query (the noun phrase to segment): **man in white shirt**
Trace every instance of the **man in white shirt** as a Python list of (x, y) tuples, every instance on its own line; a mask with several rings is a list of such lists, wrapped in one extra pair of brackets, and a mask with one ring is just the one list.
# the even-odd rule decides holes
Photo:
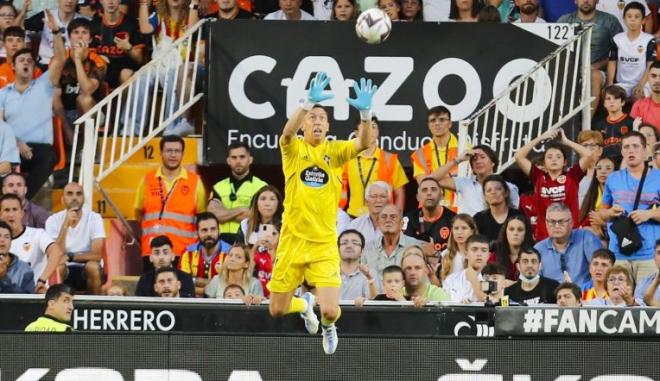
[(467, 266), (463, 271), (451, 274), (443, 281), (443, 288), (448, 291), (451, 297), (451, 301), (457, 303), (483, 302), (486, 298), (486, 294), (481, 291), (480, 282), (484, 280), (482, 275), (482, 271), (487, 264), (489, 256), (489, 241), (487, 237), (482, 235), (477, 234), (470, 237), (466, 243), (466, 254)]
[(354, 219), (349, 225), (349, 229), (353, 229), (359, 231), (364, 237), (366, 242), (368, 242), (379, 239), (383, 236), (378, 225), (378, 216), (384, 206), (390, 203), (392, 198), (392, 191), (390, 186), (387, 182), (381, 181), (376, 181), (367, 186), (365, 193), (365, 202), (368, 212)]
[(23, 226), (23, 207), (20, 197), (14, 194), (8, 193), (0, 197), (0, 220), (4, 221), (10, 226), (12, 238), (10, 252), (15, 255), (21, 260), (29, 264), (35, 275), (34, 279), (37, 293), (45, 292), (47, 283), (52, 274), (55, 272), (64, 255), (62, 251), (46, 233), (43, 229)]
[[(463, 152), (454, 160), (448, 162), (430, 175), (436, 179), (443, 188), (455, 191), (460, 198), (457, 203), (458, 207), (458, 213), (465, 213), (473, 216), (478, 212), (486, 208), (482, 184), (484, 180), (495, 172), (498, 166), (498, 156), (488, 145), (477, 145), (471, 149)], [(462, 177), (453, 177), (449, 174), (453, 168), (465, 160), (469, 160), (473, 175)], [(519, 195), (517, 186), (507, 181), (510, 192), (511, 203), (514, 208), (518, 208), (519, 202)]]
[(278, 20), (297, 21), (301, 21), (316, 20), (316, 18), (310, 14), (301, 9), (302, 0), (279, 0), (279, 4), (280, 10), (278, 11), (267, 14), (264, 19), (267, 20)]
[(62, 201), (66, 209), (54, 214), (47, 219), (45, 228), (48, 234), (66, 254), (68, 260), (66, 266), (62, 266), (62, 270), (65, 275), (65, 282), (76, 288), (82, 289), (86, 288), (88, 293), (101, 294), (101, 267), (104, 245), (106, 237), (102, 218), (99, 214), (83, 207), (84, 201), (83, 189), (79, 183), (70, 183), (65, 186)]
[(447, 21), (449, 20), (449, 16), (451, 4), (451, 0), (423, 0), (423, 15), (424, 21), (429, 22), (436, 22)]

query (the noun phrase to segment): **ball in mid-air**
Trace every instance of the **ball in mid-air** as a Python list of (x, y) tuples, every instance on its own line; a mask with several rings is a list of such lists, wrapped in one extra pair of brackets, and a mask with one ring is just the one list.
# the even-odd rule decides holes
[(370, 44), (378, 44), (386, 40), (390, 35), (392, 27), (392, 23), (390, 18), (383, 10), (376, 8), (371, 8), (364, 11), (358, 16), (355, 27), (357, 35), (360, 39)]

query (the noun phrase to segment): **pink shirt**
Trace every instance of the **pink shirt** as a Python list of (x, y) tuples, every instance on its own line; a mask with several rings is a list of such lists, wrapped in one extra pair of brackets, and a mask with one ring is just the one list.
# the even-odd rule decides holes
[(653, 101), (651, 97), (646, 97), (635, 102), (632, 108), (631, 113), (632, 118), (642, 117), (644, 123), (654, 125), (659, 134), (660, 132), (660, 104)]

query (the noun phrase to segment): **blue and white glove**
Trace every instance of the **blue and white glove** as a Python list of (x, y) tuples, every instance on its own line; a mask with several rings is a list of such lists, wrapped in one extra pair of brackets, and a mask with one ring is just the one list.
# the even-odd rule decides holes
[(330, 79), (325, 72), (318, 72), (311, 82), (307, 97), (303, 105), (303, 108), (308, 111), (316, 104), (318, 104), (322, 102), (333, 98), (335, 95), (329, 92), (325, 92), (325, 88), (329, 85)]
[(377, 90), (378, 86), (372, 85), (372, 81), (369, 79), (361, 78), (359, 87), (357, 82), (354, 82), (353, 87), (357, 98), (347, 98), (347, 102), (352, 106), (357, 109), (360, 113), (361, 120), (366, 121), (371, 120), (371, 109), (373, 96)]

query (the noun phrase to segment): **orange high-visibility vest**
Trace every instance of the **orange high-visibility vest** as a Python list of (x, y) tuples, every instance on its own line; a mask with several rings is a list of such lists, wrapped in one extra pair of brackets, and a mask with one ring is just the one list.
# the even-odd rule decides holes
[(194, 220), (197, 211), (196, 206), (196, 190), (200, 179), (198, 175), (191, 172), (187, 172), (187, 178), (179, 177), (170, 192), (167, 192), (163, 181), (155, 175), (157, 171), (151, 171), (146, 175), (144, 201), (143, 206), (144, 214), (142, 222), (142, 255), (147, 256), (151, 254), (150, 243), (152, 238), (161, 235), (167, 235), (173, 243), (173, 251), (175, 255), (180, 256), (188, 246), (195, 242), (197, 238)]
[[(410, 157), (413, 163), (424, 169), (425, 175), (430, 175), (433, 171), (433, 160), (439, 160), (434, 158), (434, 153), (435, 143), (431, 141), (426, 144), (412, 153)], [(452, 139), (455, 139), (452, 134), (447, 146), (447, 151), (445, 163), (438, 162), (438, 168), (441, 166), (446, 164), (450, 161), (455, 159), (458, 155), (457, 144), (452, 147)], [(448, 207), (455, 212), (456, 208), (454, 205), (455, 192), (444, 190), (444, 199), (446, 202), (446, 207)], [(453, 176), (457, 174), (458, 167), (454, 167), (450, 172)]]
[[(376, 176), (376, 181), (383, 181), (393, 186), (393, 178), (398, 158), (397, 154), (380, 149), (378, 159), (378, 170)], [(348, 177), (349, 162), (346, 162), (343, 167), (342, 180), (342, 196), (340, 202), (340, 208), (344, 209), (348, 208), (349, 198), (348, 200), (349, 188), (349, 175)], [(394, 196), (392, 193), (392, 203), (394, 200)], [(364, 197), (364, 193), (360, 196)]]

